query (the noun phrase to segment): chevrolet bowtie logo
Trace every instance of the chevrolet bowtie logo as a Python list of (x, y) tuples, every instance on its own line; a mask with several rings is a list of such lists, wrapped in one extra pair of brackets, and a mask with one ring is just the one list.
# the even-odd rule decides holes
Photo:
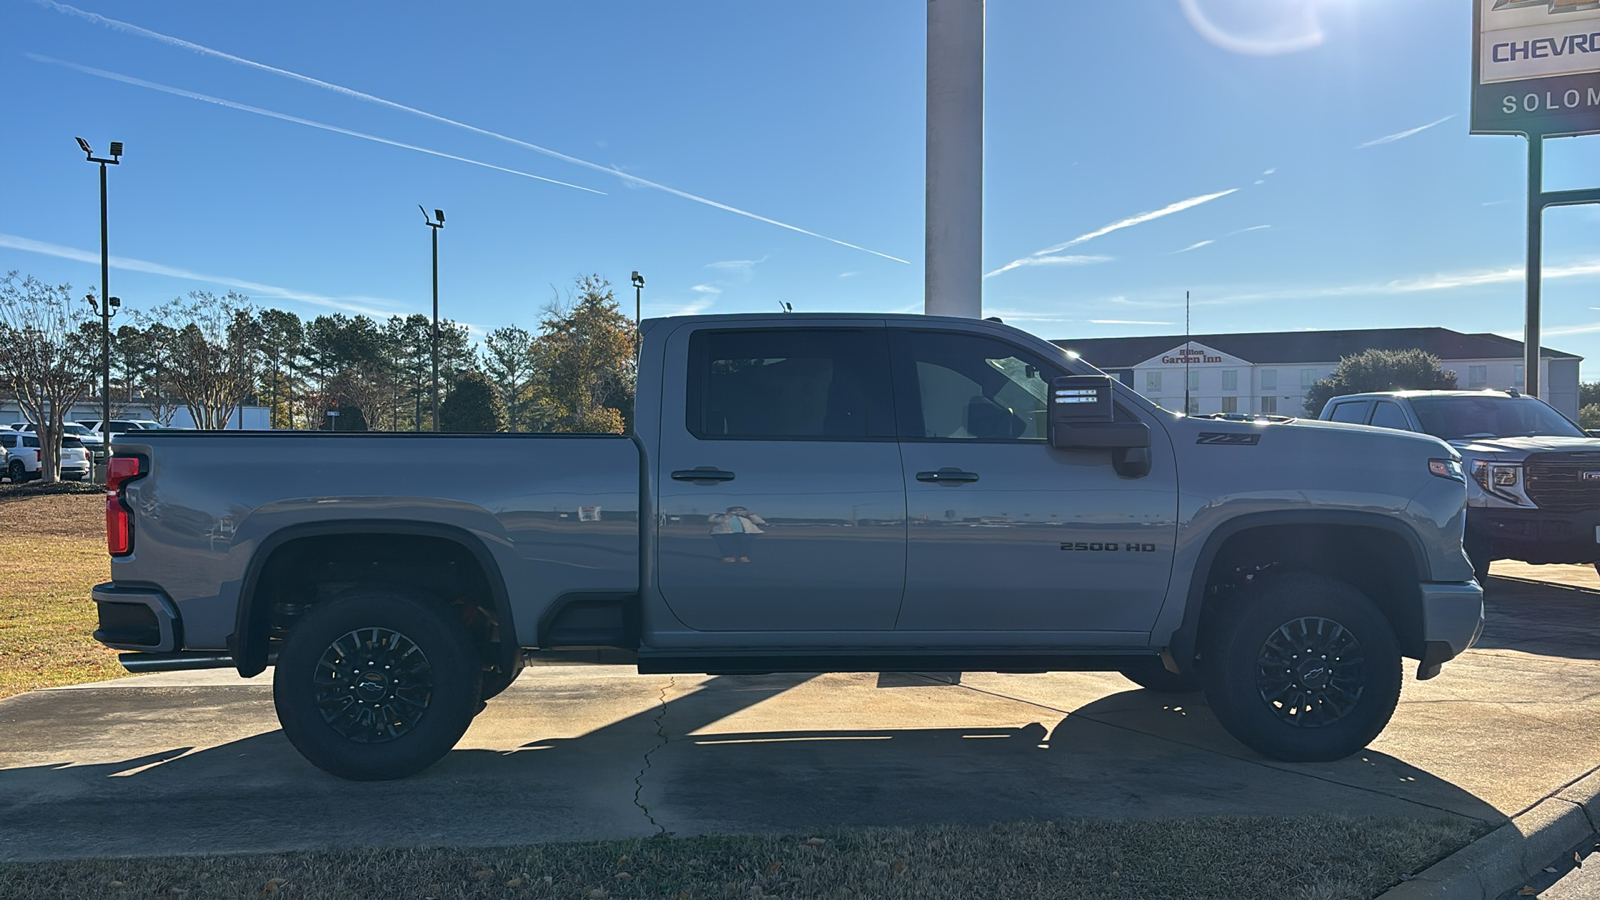
[(1546, 7), (1550, 14), (1587, 10), (1600, 8), (1600, 0), (1496, 0), (1493, 10), (1508, 9), (1519, 9), (1529, 7)]

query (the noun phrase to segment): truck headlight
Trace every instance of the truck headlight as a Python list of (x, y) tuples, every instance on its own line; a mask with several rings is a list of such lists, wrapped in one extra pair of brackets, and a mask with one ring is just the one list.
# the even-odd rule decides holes
[(1429, 471), (1436, 476), (1464, 482), (1464, 478), (1460, 462), (1456, 459), (1429, 459)]
[(1514, 486), (1518, 484), (1520, 467), (1515, 465), (1494, 465), (1492, 469), (1492, 483), (1497, 486)]

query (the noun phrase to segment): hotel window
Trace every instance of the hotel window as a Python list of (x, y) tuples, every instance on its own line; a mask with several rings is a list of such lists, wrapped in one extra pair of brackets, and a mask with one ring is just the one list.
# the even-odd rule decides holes
[(1199, 399), (1191, 399), (1188, 404), (1188, 414), (1193, 415), (1199, 414)]
[(1468, 367), (1469, 379), (1469, 387), (1474, 388), (1483, 388), (1487, 383), (1487, 365), (1474, 365)]
[(1236, 391), (1238, 388), (1238, 370), (1224, 370), (1222, 373), (1222, 390), (1227, 391)]
[(1260, 412), (1271, 414), (1277, 412), (1277, 396), (1262, 396), (1260, 399)]
[(1521, 389), (1524, 385), (1524, 367), (1521, 363), (1513, 366), (1513, 386)]
[(1162, 389), (1162, 371), (1146, 371), (1145, 388), (1146, 393), (1159, 393)]
[(1192, 391), (1200, 388), (1200, 372), (1191, 369), (1188, 373), (1188, 389)]
[(1262, 390), (1276, 390), (1277, 386), (1277, 372), (1274, 368), (1269, 370), (1262, 370), (1260, 373), (1260, 382)]
[(1221, 411), (1224, 413), (1234, 413), (1238, 412), (1238, 398), (1235, 396), (1224, 396), (1221, 400)]
[(1300, 382), (1302, 388), (1307, 388), (1312, 386), (1316, 381), (1314, 369), (1300, 369)]

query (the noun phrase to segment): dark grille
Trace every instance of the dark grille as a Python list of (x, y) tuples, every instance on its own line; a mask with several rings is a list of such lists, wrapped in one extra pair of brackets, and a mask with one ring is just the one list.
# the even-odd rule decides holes
[[(1528, 457), (1525, 465), (1526, 493), (1541, 509), (1573, 512), (1600, 509), (1600, 452), (1537, 453)], [(1586, 473), (1597, 473), (1590, 479), (1583, 478)]]

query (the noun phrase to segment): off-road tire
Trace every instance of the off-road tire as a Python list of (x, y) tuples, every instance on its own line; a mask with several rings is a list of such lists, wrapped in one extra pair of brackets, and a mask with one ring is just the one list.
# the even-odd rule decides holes
[(1159, 657), (1153, 657), (1137, 665), (1123, 668), (1119, 673), (1142, 688), (1159, 693), (1194, 693), (1204, 690), (1204, 677), (1196, 670), (1192, 669), (1188, 674), (1180, 675), (1168, 671)]
[(1214, 612), (1206, 630), (1206, 699), (1220, 723), (1238, 740), (1265, 756), (1286, 761), (1327, 761), (1341, 759), (1364, 748), (1384, 729), (1397, 706), (1401, 684), (1401, 656), (1393, 628), (1380, 610), (1363, 594), (1344, 582), (1308, 573), (1286, 573), (1267, 577), (1239, 591)]
[(387, 589), (369, 589), (314, 605), (287, 636), (274, 672), (274, 705), (286, 736), (308, 761), (329, 773), (352, 780), (387, 780), (409, 776), (443, 759), (464, 733), (480, 707), (481, 658), (458, 611), (434, 598)]

